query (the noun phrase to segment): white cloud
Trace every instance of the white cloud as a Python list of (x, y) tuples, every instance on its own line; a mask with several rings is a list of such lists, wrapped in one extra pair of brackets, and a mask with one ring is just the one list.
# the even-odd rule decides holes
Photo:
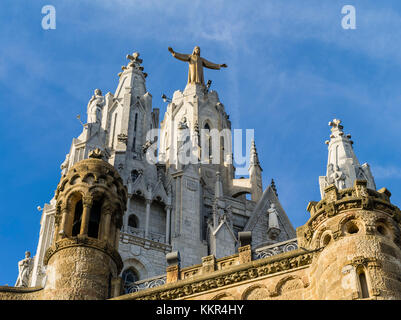
[(401, 179), (401, 167), (391, 166), (393, 165), (388, 166), (372, 165), (372, 172), (373, 176), (377, 179), (384, 179), (388, 178), (393, 179)]

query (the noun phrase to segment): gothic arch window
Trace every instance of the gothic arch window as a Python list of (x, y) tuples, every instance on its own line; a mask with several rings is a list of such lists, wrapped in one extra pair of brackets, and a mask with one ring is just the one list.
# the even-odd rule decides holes
[(210, 130), (211, 130), (210, 126), (208, 122), (206, 122), (203, 129), (208, 130), (208, 132), (206, 136), (208, 149), (208, 152), (209, 160), (212, 156), (212, 140), (210, 134)]
[(123, 271), (122, 276), (123, 281), (124, 285), (124, 292), (126, 293), (135, 292), (133, 286), (133, 284), (139, 280), (138, 272), (132, 267), (130, 267)]
[(128, 226), (134, 228), (138, 228), (139, 226), (138, 219), (136, 215), (132, 214), (131, 214), (128, 219)]

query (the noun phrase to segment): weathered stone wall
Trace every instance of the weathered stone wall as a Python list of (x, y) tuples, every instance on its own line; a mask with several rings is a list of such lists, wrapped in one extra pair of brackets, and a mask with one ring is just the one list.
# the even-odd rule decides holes
[(116, 265), (110, 257), (102, 251), (91, 247), (82, 247), (78, 246), (65, 248), (55, 253), (49, 260), (47, 270), (47, 281), (43, 296), (44, 299), (73, 300), (82, 300), (105, 299), (109, 298), (109, 281), (111, 274), (115, 276), (117, 273)]
[[(321, 236), (318, 242), (324, 248), (311, 268), (311, 299), (355, 299), (362, 298), (358, 272), (363, 271), (366, 277), (368, 287), (369, 297), (376, 297), (380, 299), (401, 299), (401, 279), (399, 275), (401, 271), (401, 250), (393, 241), (390, 227), (385, 234), (380, 234), (377, 230), (377, 226), (370, 231), (368, 221), (386, 221), (384, 213), (361, 210), (354, 210), (338, 216), (322, 224), (317, 231)], [(334, 240), (332, 230), (341, 230), (341, 234)], [(378, 226), (385, 222), (378, 222)]]

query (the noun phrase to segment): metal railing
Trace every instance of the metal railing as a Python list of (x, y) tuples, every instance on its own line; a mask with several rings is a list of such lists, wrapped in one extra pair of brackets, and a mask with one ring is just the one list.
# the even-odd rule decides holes
[(253, 259), (255, 260), (264, 258), (282, 253), (287, 252), (298, 249), (297, 237), (289, 240), (271, 245), (256, 249), (253, 253)]
[(163, 285), (166, 283), (166, 275), (160, 275), (162, 276), (157, 276), (155, 277), (142, 280), (124, 285), (125, 294), (126, 293), (132, 293), (147, 289), (152, 288)]
[[(124, 226), (122, 230), (122, 232), (124, 232), (135, 236), (141, 238), (145, 239), (145, 230), (128, 226)], [(148, 235), (147, 239), (154, 241), (154, 242), (165, 243), (166, 237), (164, 234), (162, 234), (154, 232), (149, 232)]]

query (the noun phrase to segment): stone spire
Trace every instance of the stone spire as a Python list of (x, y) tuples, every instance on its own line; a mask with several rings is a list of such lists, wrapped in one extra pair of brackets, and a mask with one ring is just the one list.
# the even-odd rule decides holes
[(134, 52), (131, 56), (129, 53), (126, 57), (129, 61), (127, 65), (121, 67), (122, 71), (118, 74), (119, 78), (119, 84), (113, 98), (124, 98), (125, 93), (130, 92), (134, 97), (141, 97), (147, 92), (146, 87), (146, 81), (147, 73), (143, 72), (144, 68), (141, 64), (142, 64), (143, 60), (139, 58), (140, 54), (138, 52)]
[(260, 167), (260, 163), (258, 158), (258, 154), (256, 148), (255, 142), (253, 139), (251, 143), (250, 158), (250, 166), (256, 166), (256, 165)]
[(251, 186), (251, 197), (252, 201), (256, 201), (257, 202), (261, 197), (263, 193), (262, 178), (262, 169), (260, 165), (256, 148), (255, 142), (256, 141), (252, 140), (250, 154), (250, 164), (248, 169)]
[(366, 180), (368, 188), (376, 190), (376, 185), (368, 164), (366, 163), (361, 166), (352, 148), (353, 142), (350, 134), (345, 134), (340, 120), (336, 119), (328, 123), (331, 129), (330, 141), (326, 141), (328, 148), (328, 158), (326, 176), (319, 177), (319, 181), (321, 196), (323, 199), (324, 195), (324, 189), (328, 186), (334, 184), (339, 190), (352, 187), (355, 180)]

